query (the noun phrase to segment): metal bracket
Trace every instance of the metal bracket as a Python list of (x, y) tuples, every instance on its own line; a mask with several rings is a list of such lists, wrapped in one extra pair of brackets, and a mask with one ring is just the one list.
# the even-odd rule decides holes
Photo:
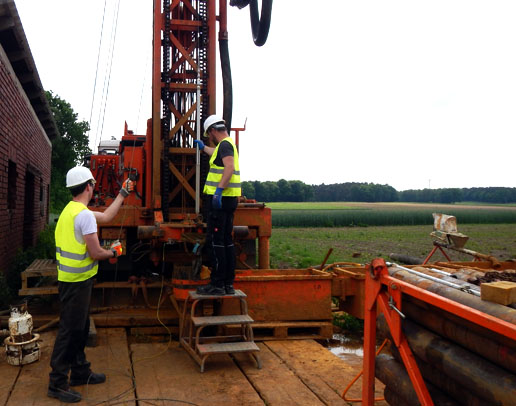
[(406, 317), (396, 306), (396, 304), (392, 296), (389, 296), (389, 302), (388, 300), (389, 307), (398, 313), (401, 318), (405, 319)]

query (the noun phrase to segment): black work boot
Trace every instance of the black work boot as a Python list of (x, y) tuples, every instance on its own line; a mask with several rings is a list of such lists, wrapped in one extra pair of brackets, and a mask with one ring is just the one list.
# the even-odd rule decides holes
[(215, 286), (210, 284), (206, 284), (208, 285), (201, 286), (197, 288), (196, 292), (197, 294), (206, 295), (210, 295), (221, 296), (226, 294), (225, 289), (220, 287)]
[(232, 284), (228, 284), (230, 285), (225, 285), (225, 291), (227, 295), (233, 295), (235, 294), (235, 290)]
[(70, 386), (77, 386), (84, 385), (99, 384), (105, 382), (106, 378), (105, 374), (101, 373), (97, 373), (91, 372), (88, 376), (80, 377), (75, 377), (71, 376), (70, 381)]
[(80, 393), (70, 388), (57, 388), (49, 386), (47, 394), (50, 397), (59, 399), (59, 401), (66, 403), (75, 403), (81, 401), (82, 397)]

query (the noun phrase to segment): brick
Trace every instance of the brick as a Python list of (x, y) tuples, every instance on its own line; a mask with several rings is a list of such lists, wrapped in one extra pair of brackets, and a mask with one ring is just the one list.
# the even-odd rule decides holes
[[(0, 272), (6, 269), (14, 257), (18, 249), (23, 248), (25, 188), (25, 179), (28, 163), (42, 173), (35, 175), (35, 190), (33, 203), (34, 211), (33, 215), (34, 221), (27, 237), (29, 241), (35, 242), (38, 234), (44, 227), (48, 208), (45, 200), (44, 215), (42, 217), (39, 201), (39, 186), (41, 182), (45, 189), (50, 182), (51, 160), (51, 149), (41, 128), (26, 99), (19, 93), (21, 88), (15, 83), (5, 64), (0, 63), (0, 115), (2, 119), (0, 123), (0, 250)], [(7, 201), (9, 193), (7, 186), (8, 181), (7, 174), (9, 159), (16, 163), (17, 178), (16, 185), (16, 200), (17, 204), (14, 210), (7, 212)]]
[(481, 289), (481, 299), (497, 303), (504, 305), (509, 305), (516, 302), (516, 283), (507, 281), (496, 281), (498, 282), (483, 283), (480, 285)]

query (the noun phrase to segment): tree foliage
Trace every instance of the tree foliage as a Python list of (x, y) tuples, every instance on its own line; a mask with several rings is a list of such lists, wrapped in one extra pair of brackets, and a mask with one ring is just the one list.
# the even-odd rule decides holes
[(242, 182), (243, 194), (248, 198), (254, 199), (265, 202), (301, 202), (308, 201), (331, 202), (345, 201), (364, 202), (393, 202), (397, 201), (425, 203), (443, 203), (450, 204), (458, 202), (501, 203), (516, 203), (516, 188), (493, 187), (479, 188), (454, 188), (407, 190), (399, 192), (391, 186), (371, 183), (361, 183), (353, 182), (325, 185), (309, 185), (297, 180), (291, 182), (281, 178), (278, 182), (268, 181), (262, 182), (258, 181)]
[(314, 186), (314, 197), (316, 201), (344, 201), (367, 202), (392, 202), (398, 200), (398, 193), (392, 186), (369, 183), (346, 182), (346, 183), (325, 185), (325, 184)]
[(85, 121), (78, 121), (77, 116), (70, 104), (51, 92), (47, 91), (46, 96), (59, 131), (60, 136), (55, 137), (52, 143), (52, 169), (50, 195), (51, 212), (61, 211), (70, 199), (70, 194), (66, 187), (66, 174), (69, 169), (82, 163), (87, 155), (91, 154), (91, 150), (88, 145), (88, 138), (87, 133), (89, 129), (89, 124)]

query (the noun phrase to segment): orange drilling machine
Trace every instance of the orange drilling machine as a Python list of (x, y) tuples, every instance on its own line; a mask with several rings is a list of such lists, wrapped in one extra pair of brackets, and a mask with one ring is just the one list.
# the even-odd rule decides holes
[[(152, 118), (148, 120), (146, 135), (133, 134), (126, 126), (121, 141), (105, 141), (100, 143), (98, 153), (89, 157), (87, 163), (97, 180), (94, 196), (89, 206), (93, 210), (104, 210), (116, 196), (124, 179), (131, 178), (135, 183), (135, 192), (128, 197), (116, 218), (110, 224), (99, 226), (99, 236), (105, 246), (118, 239), (122, 242), (126, 255), (120, 258), (118, 264), (104, 264), (106, 268), (113, 267), (119, 280), (134, 275), (143, 277), (147, 274), (164, 274), (172, 279), (175, 287), (191, 287), (199, 278), (202, 267), (202, 248), (205, 237), (205, 217), (202, 191), (209, 167), (208, 159), (193, 146), (193, 141), (201, 137), (204, 119), (215, 112), (217, 60), (216, 61), (217, 28), (224, 97), (223, 116), (228, 128), (231, 128), (232, 92), (227, 29), (227, 0), (218, 0), (218, 6), (216, 0), (154, 0), (152, 95)], [(235, 213), (234, 234), (237, 251), (237, 266), (241, 268), (269, 268), (269, 238), (271, 234), (271, 212), (263, 204), (242, 198)], [(263, 1), (260, 13), (257, 0), (231, 0), (230, 5), (240, 7), (250, 6), (252, 28), (255, 44), (265, 44), (270, 23), (272, 1)], [(106, 278), (113, 273), (101, 272), (98, 278)]]

